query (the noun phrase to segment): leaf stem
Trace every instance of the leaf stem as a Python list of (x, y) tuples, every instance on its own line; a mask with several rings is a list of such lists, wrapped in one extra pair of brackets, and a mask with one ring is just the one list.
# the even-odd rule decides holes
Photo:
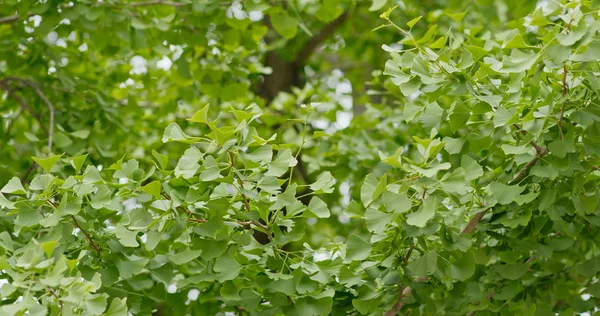
[(74, 215), (71, 215), (73, 221), (75, 226), (82, 232), (83, 232), (91, 246), (95, 249), (99, 256), (101, 254), (101, 250), (92, 239), (88, 232), (85, 231), (79, 224)]
[(565, 65), (563, 66), (562, 87), (562, 105), (558, 122), (559, 133), (559, 137), (562, 141), (564, 137), (563, 134), (563, 120), (565, 109), (566, 104), (567, 84), (566, 79), (567, 81), (567, 66)]

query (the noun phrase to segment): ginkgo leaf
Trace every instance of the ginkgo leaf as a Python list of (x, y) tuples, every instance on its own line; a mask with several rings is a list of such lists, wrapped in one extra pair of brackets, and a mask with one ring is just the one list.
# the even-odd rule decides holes
[(44, 169), (44, 171), (48, 173), (59, 159), (63, 156), (61, 155), (54, 155), (44, 158), (32, 157), (33, 160)]

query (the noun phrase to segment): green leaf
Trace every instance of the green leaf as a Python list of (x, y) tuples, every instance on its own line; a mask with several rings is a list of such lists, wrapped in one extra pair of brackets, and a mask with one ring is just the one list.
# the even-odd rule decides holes
[(371, 244), (365, 241), (361, 238), (355, 235), (351, 235), (348, 239), (346, 243), (346, 257), (347, 261), (354, 261), (352, 260), (360, 261), (364, 260), (369, 257), (370, 254), (373, 247)]
[(35, 162), (43, 168), (46, 173), (49, 173), (52, 168), (55, 164), (62, 156), (63, 155), (53, 155), (45, 158), (31, 157)]
[(16, 177), (12, 177), (9, 181), (0, 191), (1, 193), (20, 194), (26, 194), (26, 191), (22, 185), (20, 179)]
[(381, 179), (378, 180), (376, 176), (370, 173), (365, 179), (360, 192), (361, 200), (365, 208), (378, 198), (386, 190), (387, 182), (387, 175), (382, 176)]
[(43, 250), (48, 258), (50, 258), (56, 247), (58, 243), (58, 241), (54, 240), (56, 241), (51, 241), (45, 242), (40, 244), (41, 249)]
[(199, 139), (188, 135), (184, 133), (180, 126), (176, 123), (170, 123), (165, 130), (162, 138), (162, 142), (165, 143), (174, 141), (186, 143), (191, 144), (197, 142)]
[(278, 152), (278, 154), (275, 159), (269, 164), (269, 168), (265, 175), (266, 176), (272, 176), (279, 177), (283, 175), (288, 169), (290, 167), (296, 166), (297, 161), (289, 149), (283, 149)]
[(158, 198), (161, 197), (161, 182), (156, 180), (156, 181), (151, 182), (144, 186), (140, 188), (141, 191), (149, 194), (153, 196)]
[(504, 56), (502, 63), (502, 67), (501, 71), (505, 73), (513, 73), (526, 71), (530, 70), (537, 59), (537, 54), (529, 54), (521, 51), (517, 49), (513, 49), (510, 56)]
[[(589, 45), (588, 45), (584, 53), (573, 56), (573, 61), (584, 62), (597, 61), (598, 57), (600, 53), (600, 40), (595, 40)], [(569, 48), (567, 51), (565, 51), (563, 56), (569, 54), (570, 56), (571, 51)], [(567, 58), (565, 58), (561, 61), (563, 61)], [(558, 59), (559, 60), (563, 58)]]
[(525, 263), (516, 263), (512, 264), (508, 264), (495, 266), (494, 269), (498, 273), (504, 278), (510, 280), (517, 280), (521, 278), (526, 274), (528, 269), (529, 269), (529, 265)]
[(556, 35), (556, 39), (561, 45), (566, 46), (570, 46), (574, 44), (578, 41), (583, 38), (587, 31), (587, 26), (583, 22), (579, 24), (579, 26), (574, 30), (569, 30), (566, 32), (561, 32), (557, 34)]
[(507, 185), (497, 182), (492, 182), (490, 185), (490, 189), (493, 195), (497, 199), (499, 203), (504, 205), (512, 203), (518, 195), (519, 195), (525, 190), (525, 186), (512, 185), (512, 186)]
[(410, 199), (404, 194), (400, 194), (389, 192), (384, 192), (382, 195), (382, 202), (386, 207), (389, 210), (393, 212), (398, 214), (400, 213), (404, 213), (408, 211), (412, 208), (412, 203)]
[(294, 18), (289, 15), (285, 12), (280, 11), (275, 13), (270, 14), (271, 22), (275, 31), (288, 40), (294, 38), (296, 35), (298, 27), (298, 21)]
[(465, 281), (473, 275), (475, 271), (475, 255), (471, 252), (466, 252), (460, 256), (457, 260), (451, 263), (450, 268), (450, 277), (451, 277), (460, 281)]
[(116, 260), (116, 266), (118, 270), (120, 277), (126, 280), (131, 278), (133, 276), (138, 274), (142, 272), (142, 271), (146, 266), (150, 260), (147, 258), (142, 258), (135, 256), (129, 257), (124, 260), (119, 260), (121, 259)]
[(421, 16), (423, 15), (419, 16), (413, 19), (408, 22), (407, 21), (407, 25), (411, 30), (417, 22), (421, 20), (423, 16)]
[(185, 248), (184, 250), (178, 253), (169, 256), (169, 259), (174, 263), (178, 265), (184, 264), (189, 262), (195, 259), (201, 255), (202, 251), (203, 250), (192, 250), (188, 248)]
[(298, 299), (294, 305), (296, 309), (296, 315), (309, 316), (321, 316), (330, 315), (332, 308), (333, 301), (331, 297), (327, 297), (316, 299), (309, 297), (303, 297)]
[(388, 19), (390, 15), (398, 6), (396, 6), (398, 5), (394, 6), (390, 8), (380, 15), (380, 18), (384, 19)]
[(461, 159), (461, 166), (465, 171), (465, 178), (467, 181), (471, 181), (480, 178), (484, 173), (483, 169), (479, 163), (469, 156), (467, 155), (463, 155)]
[(239, 274), (242, 267), (235, 258), (233, 258), (229, 253), (218, 258), (215, 262), (214, 270), (219, 273), (219, 278), (220, 282), (231, 280), (235, 279)]
[(128, 316), (128, 312), (126, 302), (127, 298), (119, 299), (121, 298), (114, 298), (111, 303), (109, 309), (102, 315), (105, 316)]
[(583, 214), (591, 214), (595, 212), (598, 204), (598, 197), (595, 193), (590, 195), (582, 194), (573, 194), (571, 198), (576, 209), (578, 213)]
[(390, 214), (383, 212), (377, 210), (370, 206), (365, 213), (365, 218), (367, 225), (368, 230), (372, 232), (376, 232), (385, 231), (386, 226), (392, 221), (394, 217), (393, 214)]
[(416, 276), (424, 276), (432, 274), (437, 271), (437, 259), (438, 255), (435, 250), (424, 253), (421, 257), (414, 261), (410, 263), (407, 267), (410, 272)]
[(445, 47), (446, 41), (446, 37), (442, 36), (443, 37), (438, 38), (435, 42), (429, 45), (430, 48), (435, 49), (441, 49)]
[(31, 182), (29, 188), (31, 190), (44, 190), (50, 187), (53, 182), (54, 178), (51, 174), (43, 174), (35, 177)]
[(566, 157), (567, 153), (568, 150), (565, 142), (560, 140), (558, 140), (548, 144), (548, 147), (551, 153), (556, 156), (560, 158), (562, 158)]
[(515, 30), (514, 34), (511, 38), (506, 40), (503, 44), (503, 48), (507, 49), (516, 48), (523, 48), (530, 47), (524, 41), (523, 37), (522, 37), (521, 33), (516, 30)]
[(76, 215), (80, 212), (82, 204), (82, 198), (78, 197), (73, 198), (69, 200), (69, 195), (65, 194), (63, 197), (59, 206), (57, 209), (60, 215)]
[(375, 11), (379, 10), (385, 6), (387, 4), (388, 0), (372, 0), (372, 3), (370, 7), (369, 6), (369, 11)]
[(189, 147), (184, 153), (179, 160), (175, 169), (174, 173), (176, 177), (182, 177), (186, 179), (192, 178), (196, 174), (200, 167), (198, 163), (204, 156), (197, 147)]
[(244, 156), (245, 157), (251, 161), (259, 163), (268, 163), (272, 161), (273, 151), (272, 152), (272, 147), (269, 145), (263, 145), (258, 148), (254, 151), (250, 153), (245, 153)]
[(434, 217), (438, 204), (438, 198), (435, 196), (428, 195), (423, 203), (416, 212), (411, 213), (407, 215), (406, 219), (406, 223), (410, 225), (422, 228), (426, 226), (427, 222)]
[(352, 300), (352, 304), (360, 314), (368, 314), (372, 312), (377, 309), (381, 302), (382, 298), (381, 296), (371, 299), (354, 299)]
[(466, 183), (466, 178), (465, 171), (461, 166), (453, 171), (445, 174), (440, 181), (440, 184), (443, 190), (447, 192), (461, 195), (465, 195), (469, 191), (470, 187)]
[(126, 247), (138, 247), (139, 245), (136, 238), (137, 238), (137, 232), (135, 231), (131, 231), (123, 226), (123, 225), (120, 224), (115, 227), (115, 234), (122, 245)]
[(152, 150), (152, 154), (159, 164), (160, 168), (164, 170), (168, 165), (168, 157), (159, 153), (154, 150)]
[(501, 107), (495, 112), (493, 121), (494, 127), (498, 127), (505, 126), (509, 124), (512, 124), (517, 122), (517, 118), (516, 114), (513, 109), (513, 111), (512, 112), (508, 110), (503, 107)]
[(192, 118), (187, 119), (188, 121), (200, 123), (204, 123), (208, 124), (208, 116), (209, 104), (206, 104), (203, 108), (199, 110), (194, 114)]
[(333, 192), (336, 181), (329, 171), (325, 171), (319, 175), (314, 183), (310, 185), (310, 187), (316, 194), (325, 193), (329, 193)]
[(108, 305), (107, 301), (108, 295), (104, 293), (100, 295), (91, 296), (92, 298), (86, 300), (85, 303), (87, 309), (90, 314), (94, 315), (99, 315), (103, 313)]
[(75, 137), (78, 138), (82, 139), (86, 139), (89, 137), (90, 133), (90, 131), (86, 129), (82, 130), (75, 131), (70, 133), (70, 135)]
[(8, 200), (4, 195), (0, 193), (0, 209), (4, 208), (11, 209), (15, 209), (15, 203)]
[(111, 203), (111, 199), (112, 191), (107, 187), (103, 185), (99, 187), (99, 188), (95, 195), (91, 198), (90, 203), (91, 207), (95, 209), (100, 209), (104, 207), (109, 205)]
[(83, 165), (89, 154), (90, 153), (82, 155), (81, 155), (73, 157), (70, 163), (72, 163), (71, 164), (77, 173), (79, 173), (80, 170)]
[(329, 218), (330, 214), (330, 212), (325, 202), (324, 202), (319, 198), (315, 196), (313, 196), (310, 201), (310, 202), (308, 206), (308, 211), (316, 216), (316, 217), (321, 218)]

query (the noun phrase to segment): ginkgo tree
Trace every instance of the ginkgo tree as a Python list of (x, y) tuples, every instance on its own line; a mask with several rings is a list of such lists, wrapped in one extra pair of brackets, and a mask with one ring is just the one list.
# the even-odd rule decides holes
[(570, 315), (595, 312), (600, 302), (600, 253), (598, 183), (600, 176), (600, 5), (599, 1), (445, 0), (206, 1), (120, 0), (27, 1), (8, 0), (0, 3), (0, 247), (0, 315), (19, 315)]

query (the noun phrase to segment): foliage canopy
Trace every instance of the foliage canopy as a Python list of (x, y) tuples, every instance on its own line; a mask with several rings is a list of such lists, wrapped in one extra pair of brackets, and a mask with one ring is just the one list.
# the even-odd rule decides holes
[(0, 5), (0, 167), (0, 315), (221, 315), (228, 312), (243, 315), (568, 315), (593, 311), (600, 302), (600, 249), (600, 211), (598, 185), (600, 177), (600, 14), (598, 1), (456, 0), (340, 0), (238, 1), (4, 0)]

